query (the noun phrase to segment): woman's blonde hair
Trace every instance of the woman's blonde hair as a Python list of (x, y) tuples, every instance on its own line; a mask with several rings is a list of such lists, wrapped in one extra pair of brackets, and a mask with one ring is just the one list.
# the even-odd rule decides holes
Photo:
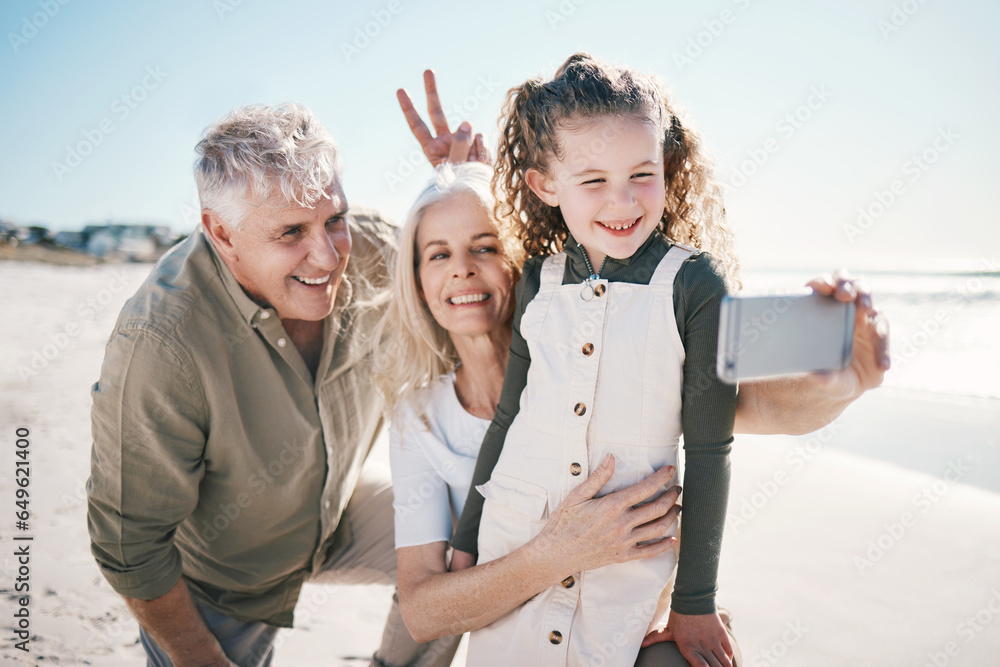
[(492, 184), (497, 200), (495, 214), (504, 226), (511, 227), (531, 257), (560, 251), (569, 231), (558, 208), (546, 205), (530, 190), (525, 179), (526, 170), (533, 168), (546, 173), (552, 158), (562, 158), (558, 131), (575, 127), (581, 121), (606, 116), (632, 116), (654, 123), (662, 133), (666, 202), (658, 230), (673, 242), (686, 244), (712, 253), (726, 267), (727, 279), (733, 288), (739, 287), (739, 266), (732, 232), (726, 223), (721, 187), (715, 181), (699, 135), (687, 120), (682, 121), (678, 107), (669, 101), (667, 87), (656, 78), (598, 61), (584, 52), (572, 55), (548, 82), (536, 77), (510, 90), (502, 110), (496, 170)]
[[(430, 385), (443, 375), (455, 369), (460, 360), (448, 333), (433, 317), (421, 296), (419, 282), (419, 253), (416, 247), (417, 232), (424, 215), (432, 205), (463, 195), (472, 195), (479, 201), (490, 218), (495, 205), (490, 183), (492, 168), (480, 163), (471, 162), (455, 165), (445, 163), (436, 168), (434, 179), (415, 201), (400, 232), (398, 253), (392, 272), (390, 301), (377, 330), (378, 349), (375, 354), (375, 380), (389, 416), (401, 402), (413, 402), (415, 391)], [(513, 272), (512, 284), (517, 282), (522, 256), (516, 238), (498, 228), (497, 232)], [(417, 414), (425, 407), (413, 404)]]

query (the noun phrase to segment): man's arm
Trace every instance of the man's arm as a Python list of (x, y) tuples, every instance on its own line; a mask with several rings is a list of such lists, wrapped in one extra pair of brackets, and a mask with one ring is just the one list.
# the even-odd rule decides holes
[(93, 443), (91, 478), (88, 485), (88, 525), (94, 555), (105, 578), (122, 597), (139, 622), (176, 665), (230, 665), (221, 648), (200, 617), (181, 578), (181, 558), (171, 538), (177, 526), (196, 507), (203, 466), (204, 437), (198, 406), (199, 388), (186, 371), (191, 361), (177, 357), (168, 344), (152, 333), (129, 329), (117, 331), (109, 340), (99, 382), (94, 386), (92, 415)]
[(236, 667), (224, 653), (217, 639), (208, 629), (191, 599), (184, 581), (180, 579), (167, 594), (153, 600), (146, 600), (124, 597), (127, 606), (139, 623), (154, 640), (169, 656), (176, 667)]
[(805, 434), (823, 427), (838, 417), (847, 406), (868, 390), (879, 386), (890, 366), (888, 321), (874, 307), (869, 289), (863, 281), (853, 279), (844, 271), (814, 279), (807, 284), (816, 292), (833, 297), (841, 301), (855, 301), (856, 314), (851, 365), (842, 371), (810, 374), (806, 376), (740, 383), (734, 432), (750, 434)]

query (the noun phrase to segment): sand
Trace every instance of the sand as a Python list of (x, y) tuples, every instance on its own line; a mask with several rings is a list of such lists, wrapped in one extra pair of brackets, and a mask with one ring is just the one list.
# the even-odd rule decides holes
[[(731, 609), (747, 665), (863, 666), (1000, 665), (1000, 411), (1000, 402), (880, 388), (859, 401), (831, 426), (811, 436), (739, 436), (734, 449), (732, 494), (720, 578), (720, 602)], [(146, 266), (56, 267), (30, 263), (0, 262), (0, 365), (0, 442), (4, 443), (0, 495), (8, 508), (0, 525), (4, 631), (0, 654), (1, 663), (111, 666), (144, 664), (136, 623), (101, 576), (88, 550), (84, 488), (89, 466), (89, 388), (98, 376), (105, 341), (120, 307), (150, 269)], [(390, 591), (388, 587), (306, 587), (296, 629), (280, 634), (277, 666), (364, 665), (378, 641)], [(14, 624), (15, 535), (31, 535), (30, 654), (15, 649), (11, 629)], [(15, 428), (30, 428), (31, 492), (29, 531), (14, 530)], [(383, 447), (372, 464), (385, 465)]]

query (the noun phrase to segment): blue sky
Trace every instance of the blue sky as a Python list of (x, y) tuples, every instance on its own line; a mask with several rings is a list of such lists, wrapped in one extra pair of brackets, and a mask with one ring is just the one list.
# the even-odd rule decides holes
[(336, 137), (343, 152), (347, 198), (400, 219), (430, 173), (396, 106), (394, 91), (402, 85), (422, 101), (421, 71), (435, 69), (446, 110), (496, 138), (496, 118), (506, 90), (532, 75), (550, 75), (569, 54), (581, 50), (663, 76), (712, 149), (719, 179), (729, 185), (728, 212), (746, 266), (842, 264), (860, 269), (959, 262), (974, 269), (1000, 251), (1000, 229), (993, 187), (1000, 174), (1000, 138), (995, 112), (1000, 106), (1000, 43), (994, 38), (1000, 7), (989, 1), (849, 0), (835, 3), (782, 0), (725, 0), (695, 3), (570, 0), (462, 3), (409, 0), (364, 0), (348, 3), (247, 0), (210, 0), (152, 3), (39, 0), (4, 3), (0, 9), (0, 84), (5, 102), (0, 130), (0, 218), (68, 230), (104, 220), (156, 222), (187, 232), (197, 221), (191, 168), (194, 146), (205, 126), (237, 105), (297, 101), (310, 106)]

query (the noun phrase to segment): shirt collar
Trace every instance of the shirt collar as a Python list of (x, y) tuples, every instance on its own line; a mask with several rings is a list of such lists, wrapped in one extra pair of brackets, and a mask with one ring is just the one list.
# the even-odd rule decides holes
[[(656, 228), (631, 257), (621, 259), (608, 257), (603, 273), (608, 274), (616, 267), (623, 267), (640, 260), (647, 251), (663, 239), (662, 234)], [(572, 235), (568, 233), (563, 249), (572, 265), (574, 273), (589, 275), (584, 258), (584, 252)], [(601, 267), (594, 265), (594, 271), (600, 271)]]
[(256, 318), (266, 313), (265, 318), (277, 315), (273, 308), (267, 309), (263, 308), (248, 296), (220, 255), (214, 244), (204, 233), (203, 228), (199, 227), (196, 233), (202, 235), (202, 240), (208, 247), (224, 287), (232, 299), (241, 315), (248, 324), (252, 324)]

